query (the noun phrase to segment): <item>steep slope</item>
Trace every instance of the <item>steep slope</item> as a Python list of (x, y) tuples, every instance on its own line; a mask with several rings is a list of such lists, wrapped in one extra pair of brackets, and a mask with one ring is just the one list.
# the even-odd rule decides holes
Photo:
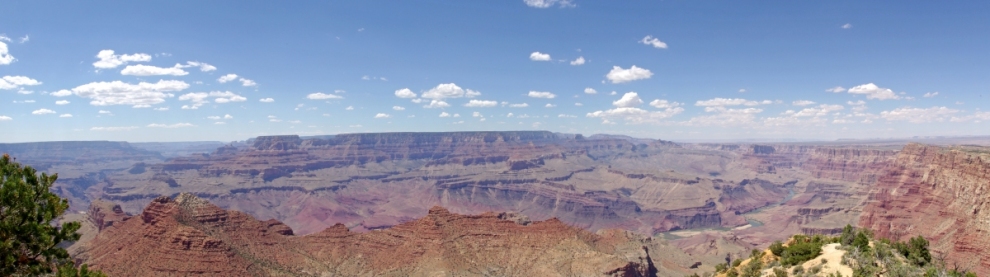
[(869, 196), (870, 200), (864, 209), (860, 222), (861, 227), (875, 230), (879, 235), (896, 239), (907, 239), (907, 234), (920, 234), (932, 241), (931, 247), (935, 256), (944, 255), (950, 266), (957, 265), (964, 269), (975, 270), (981, 276), (990, 275), (990, 191), (990, 147), (944, 147), (916, 144), (911, 144), (904, 147), (893, 162), (886, 167)]
[[(259, 221), (241, 212), (224, 210), (190, 194), (183, 193), (175, 199), (160, 197), (151, 202), (141, 214), (110, 225), (101, 232), (77, 258), (113, 276), (157, 276), (180, 275), (225, 276), (273, 276), (282, 275), (307, 276), (536, 276), (680, 276), (688, 273), (689, 260), (671, 254), (678, 251), (661, 242), (616, 230), (594, 234), (565, 224), (555, 219), (533, 222), (514, 214), (490, 213), (469, 216), (453, 214), (436, 206), (425, 217), (379, 231), (355, 233), (340, 224), (307, 236), (296, 236), (290, 228), (274, 220)], [(653, 258), (658, 254), (672, 258), (668, 260)]]

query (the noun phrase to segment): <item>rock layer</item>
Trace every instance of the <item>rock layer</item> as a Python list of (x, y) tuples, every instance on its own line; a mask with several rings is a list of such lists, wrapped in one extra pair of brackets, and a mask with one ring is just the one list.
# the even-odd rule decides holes
[(894, 239), (907, 240), (909, 236), (922, 235), (931, 241), (934, 257), (944, 256), (950, 268), (956, 266), (977, 272), (981, 276), (990, 274), (990, 233), (990, 148), (980, 147), (944, 147), (916, 144), (906, 146), (888, 166), (884, 169), (870, 195), (860, 221), (861, 226), (874, 230), (877, 234)]
[(259, 221), (241, 212), (224, 210), (190, 194), (181, 194), (175, 199), (160, 197), (151, 202), (141, 214), (104, 229), (77, 258), (113, 276), (173, 276), (177, 275), (226, 276), (272, 276), (276, 275), (315, 276), (652, 276), (684, 275), (690, 262), (675, 259), (659, 260), (655, 256), (678, 252), (663, 243), (622, 231), (610, 230), (595, 234), (564, 224), (556, 219), (532, 222), (513, 214), (487, 213), (476, 215), (457, 215), (439, 207), (432, 208), (425, 217), (379, 231), (356, 233), (339, 224), (320, 232), (298, 237), (284, 224), (273, 220)]

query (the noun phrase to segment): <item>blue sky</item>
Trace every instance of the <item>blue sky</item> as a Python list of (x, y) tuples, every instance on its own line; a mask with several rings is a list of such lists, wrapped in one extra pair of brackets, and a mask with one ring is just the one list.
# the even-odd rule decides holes
[(0, 142), (71, 140), (119, 140), (136, 141), (241, 140), (260, 135), (287, 134), (313, 135), (362, 132), (501, 130), (546, 130), (581, 134), (608, 133), (674, 140), (815, 139), (990, 135), (990, 22), (988, 2), (856, 1), (573, 1), (520, 0), (516, 1), (342, 1), (288, 5), (264, 1), (152, 2), (81, 2), (5, 1), (0, 23), (0, 124), (6, 131)]

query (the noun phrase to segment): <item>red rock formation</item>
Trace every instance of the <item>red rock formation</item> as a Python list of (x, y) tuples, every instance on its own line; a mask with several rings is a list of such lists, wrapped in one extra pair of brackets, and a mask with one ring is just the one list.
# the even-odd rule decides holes
[(957, 265), (964, 269), (974, 270), (981, 276), (990, 275), (990, 202), (990, 148), (956, 147), (952, 148), (915, 144), (908, 144), (883, 171), (871, 193), (860, 220), (860, 225), (873, 230), (881, 236), (904, 240), (911, 236), (921, 235), (930, 240), (934, 256), (944, 253), (950, 267)]
[(816, 148), (802, 167), (810, 173), (812, 177), (819, 178), (861, 183), (862, 184), (871, 184), (875, 182), (877, 177), (877, 173), (884, 168), (887, 163), (895, 156), (896, 152), (888, 150), (880, 150), (849, 148)]
[(92, 201), (88, 213), (89, 217), (89, 221), (93, 223), (97, 228), (100, 231), (115, 224), (118, 224), (130, 218), (131, 217), (122, 211), (120, 205), (110, 202), (100, 200)]
[[(567, 225), (555, 219), (527, 223), (527, 219), (511, 214), (456, 215), (438, 207), (431, 209), (426, 217), (379, 231), (356, 233), (339, 224), (320, 232), (305, 236), (295, 236), (290, 228), (275, 220), (259, 221), (241, 212), (223, 210), (190, 194), (181, 194), (175, 199), (160, 197), (151, 202), (140, 215), (107, 228), (96, 237), (80, 257), (83, 261), (112, 276), (248, 276), (292, 275), (297, 276), (400, 276), (418, 275), (579, 276), (656, 276), (658, 270), (651, 252), (662, 248), (650, 239), (616, 231), (604, 232), (598, 235)], [(684, 268), (671, 274), (684, 275)]]

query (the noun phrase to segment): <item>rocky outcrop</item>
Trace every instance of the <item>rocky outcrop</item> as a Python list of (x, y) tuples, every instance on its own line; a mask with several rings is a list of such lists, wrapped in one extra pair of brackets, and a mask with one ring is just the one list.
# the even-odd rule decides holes
[(118, 224), (130, 218), (131, 216), (125, 213), (119, 205), (115, 203), (101, 200), (96, 200), (91, 203), (88, 213), (89, 217), (89, 221), (101, 231), (115, 224)]
[(685, 261), (672, 260), (665, 262), (654, 257), (656, 252), (669, 254), (677, 251), (655, 240), (620, 231), (607, 231), (595, 234), (564, 224), (556, 219), (518, 224), (526, 219), (510, 214), (457, 215), (439, 207), (432, 208), (425, 217), (375, 232), (356, 233), (339, 224), (321, 232), (298, 237), (285, 225), (273, 220), (259, 221), (243, 213), (223, 210), (190, 194), (180, 194), (177, 198), (160, 197), (151, 202), (137, 218), (107, 227), (94, 239), (80, 256), (84, 262), (112, 276), (264, 276), (281, 275), (304, 276), (419, 276), (439, 274), (461, 276), (677, 276), (689, 272), (687, 268), (669, 268)]
[(890, 161), (895, 157), (897, 151), (887, 150), (864, 149), (852, 148), (816, 148), (802, 167), (810, 173), (812, 177), (826, 179), (838, 180), (850, 182), (855, 182), (863, 184), (873, 184), (877, 179), (877, 175), (885, 166)]
[(883, 170), (869, 196), (869, 200), (858, 223), (863, 227), (871, 229), (882, 236), (894, 239), (907, 240), (909, 236), (921, 235), (930, 241), (934, 256), (944, 255), (948, 265), (975, 271), (981, 276), (990, 274), (990, 224), (990, 169), (990, 148), (980, 147), (944, 147), (916, 144), (908, 144)]

